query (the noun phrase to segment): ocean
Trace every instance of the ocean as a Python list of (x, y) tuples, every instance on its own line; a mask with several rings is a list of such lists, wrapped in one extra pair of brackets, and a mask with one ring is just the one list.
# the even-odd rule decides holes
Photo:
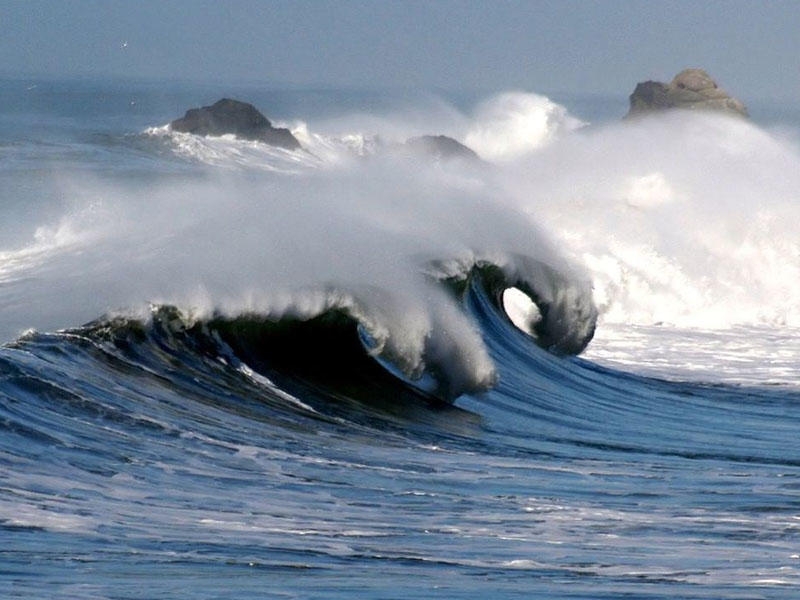
[[(627, 98), (509, 91), (463, 93), (178, 83), (5, 78), (0, 85), (0, 597), (69, 599), (390, 598), (750, 599), (796, 598), (800, 584), (800, 245), (800, 113), (787, 106), (752, 104), (750, 121), (688, 110), (623, 121)], [(287, 150), (229, 136), (205, 137), (170, 130), (170, 121), (225, 96), (252, 103), (277, 126), (290, 128), (303, 149)], [(443, 157), (411, 149), (406, 139), (443, 134), (469, 146), (481, 159)]]

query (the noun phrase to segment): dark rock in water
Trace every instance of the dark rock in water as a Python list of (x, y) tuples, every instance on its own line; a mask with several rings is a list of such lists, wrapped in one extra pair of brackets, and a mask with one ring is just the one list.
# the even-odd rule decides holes
[(218, 136), (228, 134), (233, 134), (242, 139), (259, 141), (275, 146), (292, 150), (299, 149), (301, 145), (288, 129), (273, 127), (269, 120), (251, 104), (231, 99), (223, 99), (210, 106), (188, 110), (183, 118), (177, 119), (171, 122), (170, 126), (175, 131), (183, 132), (206, 136)]
[(431, 156), (437, 159), (451, 159), (480, 160), (479, 156), (470, 148), (452, 138), (442, 135), (435, 136), (429, 135), (414, 137), (408, 139), (405, 144), (406, 148), (421, 154), (423, 153)]
[(748, 116), (747, 110), (744, 104), (718, 87), (717, 83), (702, 69), (693, 68), (681, 71), (669, 84), (653, 81), (640, 82), (630, 96), (630, 109), (626, 117), (638, 116), (656, 111), (675, 108), (697, 110), (707, 110), (723, 112), (744, 117)]
[(631, 106), (630, 113), (670, 108), (675, 106), (668, 97), (668, 85), (661, 82), (651, 81), (645, 81), (637, 84), (634, 92), (630, 97)]

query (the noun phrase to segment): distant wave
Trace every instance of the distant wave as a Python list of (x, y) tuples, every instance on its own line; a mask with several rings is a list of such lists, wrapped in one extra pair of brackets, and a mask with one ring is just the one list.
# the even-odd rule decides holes
[(174, 154), (185, 159), (216, 167), (270, 171), (281, 173), (295, 174), (320, 165), (320, 159), (307, 151), (282, 149), (257, 141), (238, 139), (234, 135), (214, 136), (200, 136), (189, 133), (172, 131), (169, 125), (147, 128), (143, 133), (147, 137), (168, 141)]
[(478, 107), (464, 139), (466, 144), (474, 149), (483, 157), (490, 160), (502, 160), (516, 158), (539, 148), (562, 135), (586, 125), (585, 123), (569, 114), (564, 107), (543, 96), (535, 94), (519, 92), (506, 92), (483, 102)]
[(484, 158), (491, 161), (504, 161), (529, 153), (586, 124), (568, 113), (564, 107), (543, 96), (524, 92), (506, 92), (487, 99), (470, 114), (448, 113), (444, 122), (431, 122), (426, 130), (418, 123), (403, 123), (404, 115), (392, 115), (382, 119), (365, 118), (363, 123), (320, 123), (319, 129), (305, 121), (278, 124), (289, 127), (304, 149), (291, 151), (273, 147), (261, 142), (239, 139), (232, 135), (216, 136), (202, 136), (172, 131), (169, 125), (147, 128), (144, 136), (169, 141), (175, 154), (186, 159), (218, 167), (255, 169), (298, 174), (303, 169), (335, 165), (357, 158), (373, 156), (404, 142), (410, 137), (426, 134), (447, 134), (464, 143)]

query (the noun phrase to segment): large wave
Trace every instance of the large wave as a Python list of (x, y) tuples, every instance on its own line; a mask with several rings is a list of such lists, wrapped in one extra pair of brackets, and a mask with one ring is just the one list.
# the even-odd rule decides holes
[[(513, 93), (487, 100), (470, 114), (446, 107), (403, 123), (391, 115), (359, 122), (358, 117), (292, 124), (306, 150), (291, 152), (231, 138), (204, 138), (171, 132), (165, 127), (148, 130), (143, 138), (190, 161), (191, 169), (153, 169), (146, 178), (75, 174), (64, 168), (51, 182), (70, 209), (56, 220), (31, 210), (32, 243), (1, 252), (2, 339), (11, 339), (26, 327), (49, 329), (72, 326), (111, 313), (147, 317), (151, 304), (176, 306), (189, 318), (313, 318), (340, 310), (364, 328), (379, 353), (412, 377), (437, 372), (441, 395), (449, 397), (491, 386), (495, 371), (475, 327), (460, 305), (457, 284), (478, 268), (500, 306), (507, 287), (519, 289), (537, 306), (534, 314), (518, 320), (544, 346), (557, 352), (581, 352), (593, 335), (598, 306), (602, 323), (726, 326), (744, 323), (800, 324), (800, 251), (792, 228), (798, 216), (799, 153), (794, 142), (744, 121), (703, 114), (679, 113), (621, 123), (587, 127), (551, 100), (531, 94)], [(408, 135), (443, 132), (474, 144), (489, 164), (453, 163), (384, 150)]]
[(149, 181), (63, 177), (58, 183), (75, 207), (52, 226), (37, 228), (34, 243), (4, 255), (4, 334), (8, 340), (24, 328), (55, 329), (83, 323), (106, 313), (144, 319), (153, 305), (177, 306), (187, 319), (200, 321), (217, 318), (277, 321), (286, 318), (310, 320), (337, 310), (360, 325), (370, 338), (374, 353), (389, 360), (411, 378), (432, 373), (438, 383), (437, 395), (449, 399), (490, 387), (496, 372), (478, 332), (461, 305), (456, 281), (465, 281), (474, 268), (492, 265), (507, 287), (514, 285), (528, 292), (546, 317), (531, 331), (542, 345), (560, 352), (580, 352), (592, 336), (595, 317), (590, 284), (582, 270), (563, 257), (531, 220), (513, 209), (465, 165), (428, 164), (413, 156), (391, 154), (374, 156), (368, 163), (343, 163), (336, 168), (311, 170), (298, 177), (252, 170), (206, 169), (158, 175)]
[[(495, 383), (495, 371), (484, 346), (472, 337), (477, 334), (482, 342), (486, 333), (476, 321), (474, 331), (465, 331), (458, 322), (433, 322), (427, 330), (402, 332), (389, 330), (391, 319), (386, 307), (396, 299), (381, 290), (364, 290), (358, 295), (332, 289), (315, 294), (308, 292), (288, 309), (278, 314), (253, 313), (225, 314), (218, 312), (202, 317), (189, 314), (174, 306), (155, 306), (148, 317), (107, 317), (67, 331), (67, 335), (108, 345), (158, 372), (165, 371), (163, 352), (183, 363), (201, 362), (230, 366), (278, 394), (284, 394), (296, 404), (315, 397), (323, 400), (337, 397), (374, 404), (387, 397), (434, 404), (451, 400), (465, 392), (482, 392)], [(468, 306), (481, 299), (502, 315), (501, 293), (512, 283), (530, 290), (542, 283), (537, 299), (545, 316), (530, 332), (542, 347), (561, 352), (576, 352), (584, 348), (591, 336), (595, 315), (592, 304), (577, 306), (559, 298), (548, 304), (542, 300), (561, 276), (538, 264), (526, 273), (539, 276), (534, 280), (526, 279), (523, 270), (530, 261), (518, 261), (513, 270), (484, 263), (443, 281), (456, 303), (469, 314)], [(37, 336), (30, 334), (22, 339), (22, 346)], [(566, 327), (568, 317), (574, 326)]]

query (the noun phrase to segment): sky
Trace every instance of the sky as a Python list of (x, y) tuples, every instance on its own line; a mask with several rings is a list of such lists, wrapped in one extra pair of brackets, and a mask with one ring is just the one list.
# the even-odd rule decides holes
[(800, 1), (577, 1), (365, 0), (268, 1), (246, 0), (71, 0), (67, 3), (37, 0), (0, 0), (0, 73), (6, 76), (63, 78), (100, 77), (211, 82), (254, 82), (280, 87), (309, 87), (408, 88), (458, 90), (517, 90), (570, 93), (629, 94), (638, 80), (668, 80), (686, 66), (704, 67), (731, 94), (748, 99), (800, 99)]

